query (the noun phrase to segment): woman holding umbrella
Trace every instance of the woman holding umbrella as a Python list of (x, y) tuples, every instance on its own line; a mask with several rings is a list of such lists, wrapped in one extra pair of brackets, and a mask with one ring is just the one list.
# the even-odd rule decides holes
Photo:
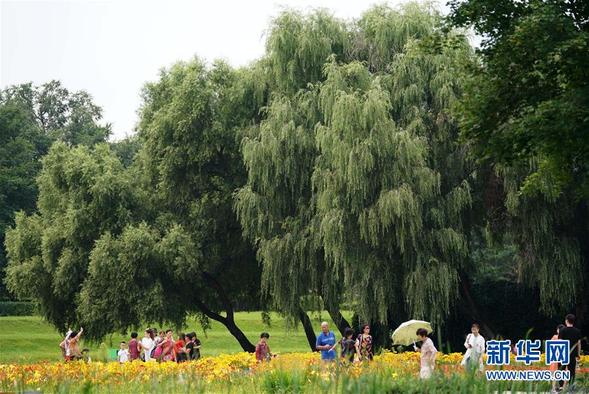
[[(431, 377), (435, 366), (435, 359), (437, 351), (432, 341), (427, 335), (433, 331), (430, 323), (422, 320), (411, 320), (401, 324), (392, 334), (392, 338), (393, 344), (408, 346), (412, 344), (415, 351), (419, 351), (421, 354), (421, 361), (420, 378), (425, 379)], [(422, 341), (421, 349), (418, 349), (415, 344), (415, 340)]]
[(425, 379), (430, 378), (434, 370), (435, 366), (435, 359), (437, 351), (434, 345), (432, 340), (428, 336), (428, 331), (424, 328), (419, 328), (416, 332), (417, 336), (422, 343), (421, 348), (417, 348), (414, 344), (414, 350), (421, 352), (420, 359), (420, 378)]

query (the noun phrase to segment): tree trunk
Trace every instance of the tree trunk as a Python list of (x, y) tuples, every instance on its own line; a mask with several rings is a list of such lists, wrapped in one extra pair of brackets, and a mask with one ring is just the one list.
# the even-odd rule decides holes
[(328, 305), (326, 305), (326, 308), (335, 325), (338, 329), (342, 336), (344, 336), (344, 333), (345, 329), (351, 327), (349, 322), (344, 318), (339, 309), (339, 307), (335, 306), (336, 307), (331, 307)]
[(480, 325), (481, 333), (485, 338), (490, 339), (495, 337), (494, 331), (491, 328), (487, 323), (483, 316), (479, 312), (473, 299), (470, 292), (470, 281), (467, 275), (462, 271), (459, 272), (459, 278), (461, 287), (461, 291), (462, 299), (467, 302), (460, 302), (459, 305), (468, 316)]
[(224, 306), (227, 316), (225, 317), (211, 310), (199, 299), (195, 300), (195, 303), (200, 310), (208, 317), (223, 324), (238, 342), (244, 351), (252, 353), (255, 352), (255, 347), (249, 340), (240, 328), (236, 324), (234, 318), (234, 312), (233, 307), (226, 293), (221, 285), (213, 276), (206, 272), (202, 272), (202, 277), (205, 283), (214, 290), (219, 296)]
[(301, 308), (299, 308), (298, 315), (299, 319), (303, 326), (306, 336), (309, 345), (312, 351), (316, 351), (316, 336), (313, 329), (311, 320), (305, 311)]

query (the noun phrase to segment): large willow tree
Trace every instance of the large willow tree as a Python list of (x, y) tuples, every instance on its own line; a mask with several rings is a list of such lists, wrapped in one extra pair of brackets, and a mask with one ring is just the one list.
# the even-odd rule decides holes
[(457, 142), (457, 129), (447, 110), (460, 93), (460, 65), (469, 55), (468, 44), (452, 34), (444, 38), (436, 34), (437, 13), (426, 7), (410, 4), (400, 9), (375, 6), (354, 23), (347, 23), (320, 12), (305, 16), (288, 12), (276, 20), (267, 40), (267, 85), (272, 92), (263, 122), (249, 130), (243, 141), (243, 155), (248, 173), (248, 183), (236, 193), (236, 208), (246, 235), (257, 241), (259, 257), (263, 264), (263, 286), (278, 308), (295, 317), (300, 311), (301, 299), (309, 295), (320, 295), (337, 323), (340, 305), (345, 302), (352, 306), (360, 319), (388, 323), (410, 316), (429, 319), (440, 324), (448, 314), (458, 294), (459, 271), (468, 258), (468, 230), (464, 219), (472, 203), (470, 180), (472, 170), (463, 148)]

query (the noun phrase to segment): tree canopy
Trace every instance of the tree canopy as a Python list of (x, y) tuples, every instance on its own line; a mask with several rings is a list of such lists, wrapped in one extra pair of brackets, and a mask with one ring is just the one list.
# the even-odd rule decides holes
[(589, 127), (589, 75), (586, 65), (589, 58), (589, 9), (584, 1), (496, 1), (452, 1), (452, 22), (457, 25), (471, 27), (484, 38), (480, 52), (481, 62), (470, 68), (465, 84), (465, 91), (455, 112), (460, 122), (462, 138), (472, 147), (480, 162), (492, 167), (498, 177), (503, 215), (488, 217), (496, 233), (508, 234), (518, 246), (517, 266), (522, 282), (539, 289), (541, 306), (546, 313), (575, 309), (581, 320), (586, 312), (587, 288), (584, 284), (589, 277), (589, 252), (585, 240), (589, 224), (588, 199)]
[[(101, 119), (101, 111), (86, 91), (70, 92), (57, 81), (52, 81), (40, 86), (35, 86), (30, 83), (12, 86), (0, 91), (0, 271), (5, 267), (6, 261), (4, 243), (5, 231), (14, 224), (14, 213), (21, 210), (31, 214), (34, 210), (38, 193), (36, 182), (36, 178), (41, 168), (41, 159), (48, 151), (51, 144), (55, 141), (62, 141), (71, 145), (83, 145), (90, 146), (106, 140), (110, 133), (110, 128), (99, 123)], [(0, 284), (0, 297), (5, 295), (4, 286)]]
[[(471, 0), (452, 3), (451, 23), (459, 27), (473, 27), (484, 39), (479, 52), (430, 5), (410, 3), (398, 7), (374, 6), (355, 20), (343, 20), (322, 9), (306, 13), (286, 10), (270, 23), (264, 56), (239, 69), (220, 61), (209, 63), (196, 57), (162, 69), (157, 80), (144, 84), (136, 135), (123, 141), (105, 142), (111, 128), (99, 124), (101, 112), (85, 92), (70, 93), (58, 83), (14, 86), (0, 93), (0, 225), (6, 228), (6, 285), (12, 294), (37, 301), (44, 317), (62, 331), (82, 323), (93, 340), (153, 323), (181, 326), (194, 314), (206, 328), (210, 318), (223, 324), (247, 352), (254, 346), (234, 320), (235, 310), (275, 310), (302, 324), (311, 349), (316, 343), (308, 312), (327, 310), (340, 331), (364, 321), (376, 327), (375, 344), (384, 345), (388, 330), (407, 318), (427, 319), (457, 341), (472, 320), (479, 321), (487, 337), (523, 335), (525, 320), (511, 325), (497, 302), (541, 327), (553, 331), (553, 321), (546, 316), (576, 310), (581, 322), (586, 311), (589, 247), (585, 241), (588, 229), (586, 109), (587, 8), (579, 2)], [(349, 323), (341, 310), (354, 313)]]
[(277, 19), (269, 35), (266, 63), (271, 70), (268, 85), (272, 91), (274, 78), (289, 82), (289, 87), (278, 86), (271, 98), (263, 120), (249, 131), (243, 141), (243, 156), (248, 172), (248, 183), (236, 193), (236, 208), (246, 235), (257, 242), (259, 257), (263, 264), (262, 286), (280, 310), (296, 316), (302, 297), (314, 294), (322, 297), (327, 309), (337, 313), (337, 308), (346, 301), (363, 320), (386, 323), (390, 319), (397, 321), (409, 315), (430, 319), (441, 325), (458, 294), (458, 270), (466, 261), (468, 253), (468, 232), (463, 223), (472, 201), (469, 181), (473, 169), (459, 143), (456, 124), (449, 117), (449, 107), (460, 93), (460, 62), (471, 56), (466, 42), (454, 34), (444, 39), (438, 48), (422, 38), (433, 33), (440, 18), (433, 10), (411, 4), (399, 10), (381, 6), (369, 11), (352, 25), (320, 12), (306, 17), (290, 13)]

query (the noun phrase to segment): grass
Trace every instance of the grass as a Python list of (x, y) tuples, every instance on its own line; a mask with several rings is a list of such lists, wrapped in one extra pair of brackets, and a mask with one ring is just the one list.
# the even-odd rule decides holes
[[(62, 339), (61, 335), (49, 324), (40, 317), (34, 316), (26, 317), (0, 317), (0, 363), (29, 363), (43, 361), (61, 361), (61, 352), (58, 346)], [(270, 345), (273, 352), (283, 353), (288, 352), (302, 352), (309, 351), (309, 347), (301, 325), (297, 328), (290, 327), (286, 320), (277, 314), (271, 313), (270, 328), (264, 324), (260, 312), (238, 312), (235, 317), (237, 325), (241, 328), (252, 343), (256, 343), (261, 332), (266, 331), (271, 334)], [(201, 350), (201, 355), (217, 355), (223, 353), (233, 353), (243, 351), (237, 342), (224, 326), (211, 320), (211, 329), (204, 333), (199, 324), (193, 320), (189, 320), (184, 332), (195, 331), (203, 344)], [(89, 348), (91, 357), (97, 359), (104, 357), (105, 348), (118, 348), (118, 344), (122, 340), (128, 341), (131, 337), (118, 334), (105, 338), (101, 349), (101, 344), (93, 343), (82, 343), (82, 348)], [(322, 315), (315, 314), (311, 316), (316, 332), (320, 331), (319, 325), (322, 320), (331, 322), (326, 314)]]

